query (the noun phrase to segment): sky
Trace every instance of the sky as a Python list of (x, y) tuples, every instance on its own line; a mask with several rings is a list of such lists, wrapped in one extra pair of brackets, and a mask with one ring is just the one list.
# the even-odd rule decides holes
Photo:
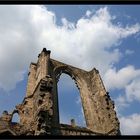
[[(52, 58), (70, 65), (89, 71), (94, 68), (98, 69), (102, 78), (107, 91), (109, 91), (111, 98), (115, 103), (115, 109), (120, 122), (120, 127), (122, 135), (140, 135), (140, 108), (139, 110), (140, 102), (140, 43), (140, 5), (21, 5), (11, 6), (0, 5), (0, 115), (5, 110), (12, 111), (16, 105), (21, 103), (26, 93), (27, 76), (29, 68), (29, 63), (37, 61), (37, 57), (41, 50), (45, 47), (49, 50), (51, 50), (51, 58)], [(70, 124), (70, 119), (75, 119), (77, 125), (86, 126), (80, 98), (78, 90), (73, 80), (67, 74), (61, 74), (58, 84), (59, 105), (60, 117), (60, 122)]]

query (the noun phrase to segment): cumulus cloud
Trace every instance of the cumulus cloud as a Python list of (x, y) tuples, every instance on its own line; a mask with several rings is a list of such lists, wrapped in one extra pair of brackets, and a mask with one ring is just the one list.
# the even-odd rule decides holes
[(129, 107), (130, 107), (130, 103), (137, 100), (138, 101), (140, 101), (140, 69), (135, 69), (134, 66), (130, 65), (125, 67), (117, 71), (116, 70), (115, 68), (110, 69), (106, 72), (104, 76), (104, 80), (107, 90), (113, 90), (117, 89), (122, 90), (122, 94), (119, 94), (119, 96), (115, 98), (116, 111), (119, 113), (125, 109)]
[(117, 71), (116, 72), (116, 68), (112, 68), (108, 70), (107, 71), (104, 76), (104, 80), (107, 88), (108, 90), (111, 89), (121, 89), (126, 87), (124, 86), (126, 86), (133, 80), (138, 76), (140, 76), (140, 71), (139, 69), (135, 69), (134, 66), (130, 65), (125, 67), (124, 67), (121, 69)]
[(87, 12), (86, 14), (91, 16), (83, 17), (79, 18), (76, 22), (70, 22), (65, 18), (61, 18), (62, 26), (56, 25), (56, 17), (54, 13), (43, 6), (39, 6), (35, 5), (33, 6), (0, 6), (0, 16), (1, 20), (0, 25), (0, 65), (1, 69), (0, 72), (0, 88), (3, 88), (5, 90), (10, 90), (14, 88), (17, 82), (23, 79), (23, 75), (27, 69), (31, 61), (35, 61), (37, 55), (42, 49), (43, 46), (52, 51), (51, 57), (60, 61), (88, 70), (92, 69), (94, 67), (98, 68), (103, 73), (113, 66), (113, 64), (119, 61), (121, 57), (121, 54), (118, 48), (116, 48), (119, 42), (124, 38), (137, 33), (140, 29), (140, 25), (136, 24), (131, 26), (122, 27), (113, 23), (114, 16), (111, 15), (107, 8), (108, 7), (101, 8), (93, 14)]
[(140, 101), (140, 75), (139, 77), (135, 79), (129, 84), (125, 87), (125, 91), (127, 100), (130, 102), (135, 100)]
[(140, 129), (139, 121), (140, 119), (140, 114), (132, 114), (128, 116), (123, 116), (122, 113), (123, 111), (127, 109), (127, 110), (131, 107), (132, 107), (131, 109), (136, 106), (131, 106), (131, 103), (137, 100), (138, 101), (140, 101), (140, 69), (135, 69), (134, 66), (131, 66), (129, 65), (117, 71), (116, 70), (115, 68), (109, 69), (106, 73), (104, 79), (108, 89), (110, 90), (110, 89), (114, 90), (115, 89), (120, 89), (122, 90), (122, 94), (119, 95), (115, 100), (115, 109), (117, 112), (117, 116), (119, 117), (121, 132), (124, 135), (139, 135), (140, 133), (139, 129)]
[(140, 118), (140, 114), (136, 114), (138, 113), (134, 114), (133, 114), (129, 116), (125, 117), (120, 117), (119, 121), (120, 119), (120, 123), (121, 133), (124, 135), (139, 135), (140, 133), (140, 123), (139, 122)]

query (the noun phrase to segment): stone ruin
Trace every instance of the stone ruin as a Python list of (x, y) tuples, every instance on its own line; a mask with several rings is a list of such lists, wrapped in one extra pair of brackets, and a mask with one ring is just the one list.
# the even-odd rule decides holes
[[(86, 71), (63, 63), (50, 58), (50, 51), (44, 48), (40, 54), (39, 54), (37, 63), (30, 63), (30, 70), (28, 74), (28, 80), (27, 87), (26, 96), (21, 104), (17, 105), (12, 113), (9, 113), (5, 110), (0, 118), (0, 135), (10, 135), (21, 136), (26, 135), (24, 136), (30, 135), (34, 136), (41, 135), (120, 135), (119, 121), (116, 115), (114, 108), (114, 103), (111, 99), (108, 92), (106, 90), (103, 83), (98, 70), (94, 68), (90, 71)], [(59, 117), (58, 96), (57, 85), (59, 78), (62, 73), (68, 74), (75, 82), (79, 90), (82, 104), (86, 123), (86, 127), (77, 126), (74, 120), (71, 120), (71, 125), (65, 124), (60, 124)], [(15, 123), (11, 121), (14, 113), (18, 113), (20, 118), (20, 123)]]

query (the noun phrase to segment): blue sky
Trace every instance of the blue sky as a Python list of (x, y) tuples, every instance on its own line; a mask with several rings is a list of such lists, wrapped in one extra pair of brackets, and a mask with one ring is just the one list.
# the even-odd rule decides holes
[[(94, 66), (99, 70), (106, 88), (110, 93), (111, 98), (115, 101), (115, 109), (121, 125), (121, 130), (122, 134), (131, 135), (140, 135), (140, 113), (139, 107), (140, 105), (140, 65), (139, 61), (140, 47), (140, 5), (46, 5), (10, 6), (5, 6), (1, 5), (0, 8), (0, 66), (0, 115), (5, 110), (12, 111), (15, 105), (21, 103), (25, 95), (26, 89), (28, 68), (31, 61), (37, 62), (37, 57), (43, 47), (51, 50), (51, 58), (56, 59), (63, 62), (86, 70), (91, 70)], [(68, 75), (62, 74), (58, 83), (60, 115), (60, 121), (63, 123), (70, 123), (70, 119), (75, 118), (77, 125), (85, 126), (84, 118), (80, 100), (79, 92), (73, 80)]]

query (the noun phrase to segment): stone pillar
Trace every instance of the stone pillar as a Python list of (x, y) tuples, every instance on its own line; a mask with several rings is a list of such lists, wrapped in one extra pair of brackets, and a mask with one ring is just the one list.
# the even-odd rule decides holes
[(34, 88), (35, 88), (36, 78), (36, 64), (35, 63), (31, 63), (30, 65), (30, 69), (28, 75), (28, 80), (26, 92), (26, 97), (27, 97), (33, 94)]

